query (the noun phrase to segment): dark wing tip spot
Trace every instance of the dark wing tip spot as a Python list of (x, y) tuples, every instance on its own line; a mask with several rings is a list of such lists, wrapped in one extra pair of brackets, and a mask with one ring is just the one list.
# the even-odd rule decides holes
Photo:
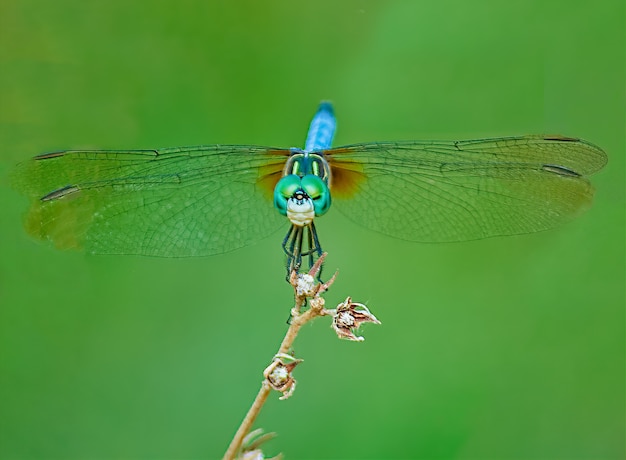
[(60, 157), (64, 155), (65, 155), (66, 151), (54, 151), (56, 152), (51, 152), (45, 153), (38, 155), (33, 158), (35, 160), (42, 160)]
[(559, 135), (548, 135), (543, 137), (544, 140), (552, 141), (571, 142), (578, 142), (581, 140), (577, 138), (576, 138)]
[(41, 201), (50, 201), (61, 198), (80, 191), (79, 187), (74, 185), (69, 185), (49, 193), (41, 198)]
[(557, 174), (562, 176), (573, 177), (578, 177), (582, 176), (578, 173), (562, 166), (545, 164), (541, 166), (543, 170), (549, 172)]

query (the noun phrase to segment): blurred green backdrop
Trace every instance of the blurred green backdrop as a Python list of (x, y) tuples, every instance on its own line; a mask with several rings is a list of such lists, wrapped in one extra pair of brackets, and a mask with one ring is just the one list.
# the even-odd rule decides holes
[(357, 1), (275, 2), (3, 0), (0, 4), (0, 163), (2, 216), (0, 222), (0, 456), (8, 459), (219, 458), (260, 386), (260, 373), (271, 358), (285, 330), (292, 295), (284, 279), (279, 233), (253, 246), (226, 255), (196, 259), (159, 259), (136, 257), (94, 257), (56, 250), (28, 239), (20, 225), (27, 201), (8, 187), (8, 175), (15, 164), (41, 152), (69, 148), (138, 148), (221, 143), (302, 146), (309, 121), (320, 99), (333, 99), (340, 124), (335, 145), (364, 141), (437, 138), (454, 139), (555, 132), (587, 139), (606, 149), (610, 164), (593, 179), (598, 189), (594, 208), (574, 223), (547, 233), (450, 245), (419, 245), (387, 238), (362, 230), (333, 211), (317, 224), (329, 257), (326, 270), (342, 270), (326, 301), (336, 303), (348, 295), (367, 303), (384, 325), (365, 327), (365, 344), (338, 342), (324, 318), (303, 329), (294, 351), (306, 361), (297, 370), (298, 390), (286, 403), (272, 396), (256, 425), (279, 434), (266, 451), (293, 458), (624, 459), (625, 151), (625, 16), (623, 0), (494, 2)]

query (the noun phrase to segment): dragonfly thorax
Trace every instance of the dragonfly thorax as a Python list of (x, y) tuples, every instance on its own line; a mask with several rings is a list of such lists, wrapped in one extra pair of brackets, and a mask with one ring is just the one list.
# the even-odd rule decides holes
[(283, 176), (291, 175), (292, 174), (301, 177), (308, 175), (313, 175), (322, 179), (330, 188), (331, 172), (330, 167), (327, 161), (324, 157), (322, 153), (310, 152), (303, 151), (299, 149), (291, 149), (291, 154), (287, 160), (283, 169)]

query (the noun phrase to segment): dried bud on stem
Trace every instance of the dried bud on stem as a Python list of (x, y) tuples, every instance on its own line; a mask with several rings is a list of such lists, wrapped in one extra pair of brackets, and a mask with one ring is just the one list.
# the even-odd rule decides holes
[(336, 310), (333, 314), (333, 321), (332, 326), (339, 338), (342, 338), (354, 341), (362, 341), (365, 339), (361, 336), (356, 336), (355, 333), (362, 323), (369, 322), (376, 324), (380, 324), (380, 322), (369, 310), (364, 304), (353, 302), (351, 297), (347, 297), (345, 301), (338, 305)]
[(271, 364), (264, 370), (263, 374), (266, 380), (272, 389), (284, 393), (279, 399), (284, 400), (289, 398), (295, 390), (296, 382), (291, 373), (296, 366), (304, 360), (298, 359), (288, 354), (280, 353), (274, 356), (274, 358)]

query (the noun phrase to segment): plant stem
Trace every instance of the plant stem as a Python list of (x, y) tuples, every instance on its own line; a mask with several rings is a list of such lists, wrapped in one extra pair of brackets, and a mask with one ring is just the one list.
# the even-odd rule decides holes
[(258, 393), (253, 403), (237, 431), (224, 455), (223, 460), (232, 460), (236, 458), (236, 456), (240, 449), (244, 438), (250, 430), (256, 419), (261, 409), (268, 397), (271, 391), (270, 387), (265, 380), (264, 380)]
[[(291, 319), (289, 327), (284, 337), (271, 365), (266, 368), (262, 385), (255, 399), (243, 420), (224, 455), (223, 460), (234, 460), (241, 450), (242, 444), (259, 414), (272, 389), (279, 389), (269, 379), (267, 372), (274, 365), (278, 364), (277, 357), (284, 355), (288, 355), (299, 331), (302, 326), (316, 317), (328, 314), (324, 307), (324, 299), (319, 296), (332, 285), (338, 273), (335, 273), (327, 283), (313, 283), (319, 272), (327, 254), (323, 253), (313, 265), (307, 275), (300, 275), (293, 271), (289, 281), (295, 291), (295, 304), (291, 311)], [(293, 386), (291, 390), (284, 389), (282, 399), (288, 398), (295, 387), (295, 381), (292, 377)], [(307, 299), (311, 299), (308, 310), (302, 313), (302, 308), (306, 305)], [(290, 366), (294, 366), (302, 360), (294, 360)], [(303, 285), (299, 282), (304, 280)]]
[[(255, 399), (243, 420), (224, 455), (223, 460), (231, 460), (235, 459), (241, 447), (244, 437), (247, 435), (259, 414), (271, 391), (269, 384), (264, 380), (258, 393)], [(297, 313), (301, 306), (297, 299), (293, 314), (291, 323), (279, 348), (277, 354), (283, 354), (288, 353), (292, 346), (301, 327), (309, 321), (322, 314), (320, 309), (311, 308), (300, 315)]]

